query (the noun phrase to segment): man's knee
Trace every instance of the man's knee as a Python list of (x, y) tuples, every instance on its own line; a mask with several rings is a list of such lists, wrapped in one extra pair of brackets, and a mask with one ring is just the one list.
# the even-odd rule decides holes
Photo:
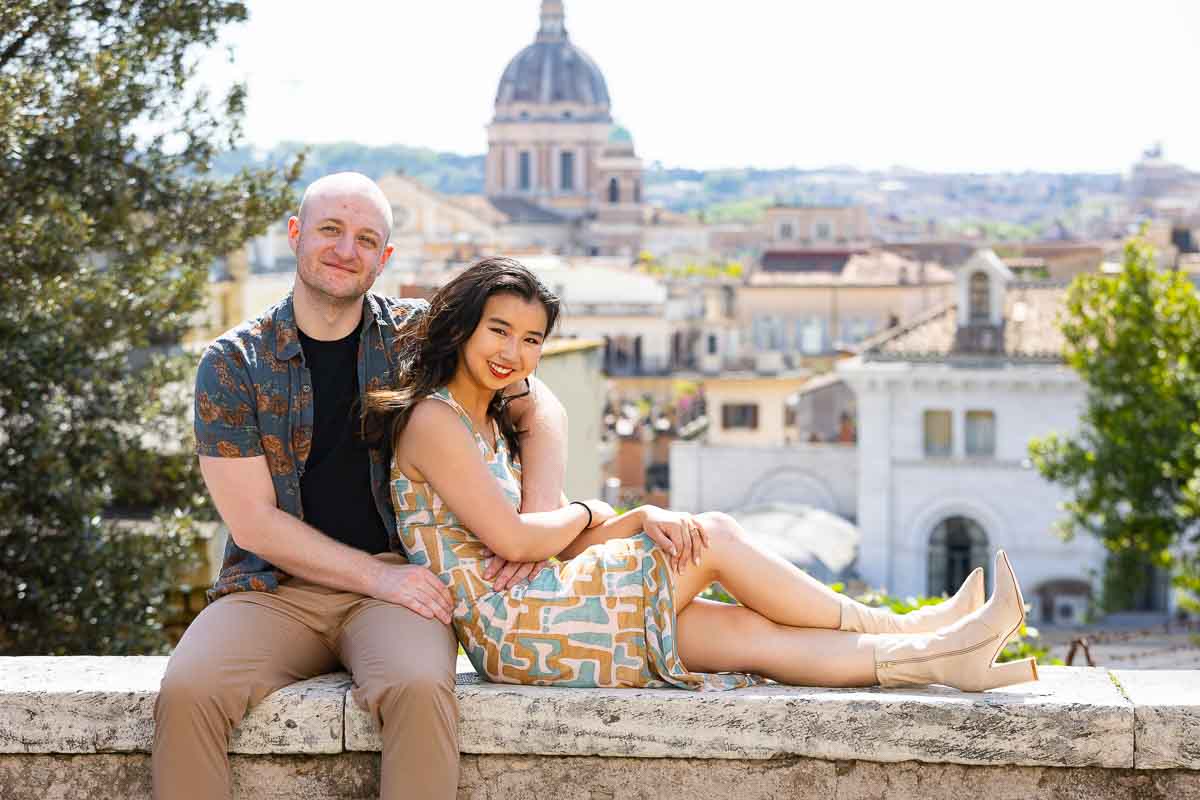
[(401, 711), (406, 715), (424, 711), (436, 714), (449, 714), (456, 719), (457, 709), (453, 669), (438, 669), (432, 664), (415, 664), (398, 660), (372, 681), (373, 685), (359, 696), (368, 709), (373, 705), (380, 716), (386, 718), (389, 711)]
[(438, 699), (453, 698), (455, 682), (452, 671), (430, 669), (428, 665), (421, 665), (421, 668), (399, 669), (390, 670), (381, 680), (381, 690), (386, 693), (403, 693), (417, 699)]
[(154, 709), (156, 720), (171, 712), (218, 714), (227, 717), (236, 716), (236, 710), (231, 707), (239, 705), (238, 698), (229, 696), (228, 690), (223, 690), (218, 681), (217, 670), (203, 665), (176, 664), (173, 659), (168, 666), (161, 683)]

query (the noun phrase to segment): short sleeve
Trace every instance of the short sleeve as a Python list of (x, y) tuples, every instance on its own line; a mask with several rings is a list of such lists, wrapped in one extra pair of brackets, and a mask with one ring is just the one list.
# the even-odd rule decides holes
[(421, 320), (428, 312), (430, 305), (427, 300), (420, 298), (397, 298), (391, 300), (391, 312), (399, 327), (405, 327)]
[(265, 455), (256, 413), (253, 389), (245, 369), (218, 343), (207, 348), (201, 359), (196, 378), (194, 423), (195, 451), (198, 455), (231, 458), (251, 457)]

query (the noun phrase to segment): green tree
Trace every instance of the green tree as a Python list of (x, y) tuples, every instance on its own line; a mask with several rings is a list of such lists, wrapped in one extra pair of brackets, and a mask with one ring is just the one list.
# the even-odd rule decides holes
[[(0, 654), (158, 652), (164, 647), (159, 618), (162, 595), (189, 552), (190, 513), (201, 499), (182, 411), (193, 365), (177, 345), (205, 296), (207, 277), (214, 260), (233, 251), (291, 206), (291, 176), (265, 169), (216, 180), (208, 170), (214, 156), (237, 141), (245, 91), (239, 85), (217, 102), (194, 83), (196, 51), (215, 43), (222, 26), (245, 19), (243, 4), (218, 0), (143, 2), (136, 0), (8, 0), (0, 6), (0, 251), (5, 259), (0, 291), (0, 650)], [(141, 534), (115, 520), (116, 510), (158, 516), (155, 536)]]
[(1065, 537), (1082, 531), (1099, 537), (1110, 552), (1103, 601), (1109, 609), (1125, 608), (1147, 580), (1148, 565), (1176, 571), (1175, 582), (1195, 595), (1200, 587), (1200, 570), (1194, 556), (1174, 562), (1171, 549), (1200, 537), (1200, 363), (1200, 296), (1184, 274), (1158, 269), (1153, 248), (1139, 239), (1127, 244), (1121, 273), (1113, 275), (1081, 275), (1068, 290), (1061, 326), (1066, 342), (1065, 359), (1086, 383), (1086, 399), (1078, 432), (1070, 437), (1054, 434), (1032, 441), (1028, 449), (1040, 474), (1072, 491), (1059, 527)]

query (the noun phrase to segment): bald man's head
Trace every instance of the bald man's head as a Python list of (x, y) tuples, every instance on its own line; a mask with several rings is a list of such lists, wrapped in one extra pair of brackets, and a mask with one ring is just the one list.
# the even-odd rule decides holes
[(321, 177), (308, 186), (301, 200), (298, 216), (302, 226), (305, 221), (306, 206), (311, 207), (316, 199), (357, 196), (378, 209), (384, 228), (383, 232), (385, 239), (389, 238), (394, 222), (391, 206), (378, 184), (367, 176), (357, 172), (340, 172)]

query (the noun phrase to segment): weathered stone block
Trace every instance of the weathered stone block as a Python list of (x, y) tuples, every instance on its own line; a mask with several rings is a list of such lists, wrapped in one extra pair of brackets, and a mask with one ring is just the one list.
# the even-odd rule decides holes
[[(458, 800), (510, 800), (533, 797), (580, 798), (587, 800), (694, 800), (699, 797), (734, 797), (745, 800), (963, 800), (964, 794), (989, 800), (1029, 800), (1036, 797), (1069, 800), (1178, 800), (1200, 797), (1200, 772), (1182, 769), (1137, 771), (1128, 769), (973, 766), (911, 762), (885, 764), (860, 761), (829, 762), (795, 757), (763, 760), (643, 759), (633, 758), (467, 755), (462, 760)], [(151, 795), (150, 758), (146, 753), (114, 754), (0, 754), (0, 800), (144, 800)], [(379, 793), (379, 755), (371, 753), (345, 753), (334, 755), (235, 755), (231, 757), (235, 800), (377, 800)]]
[(1176, 767), (1200, 769), (1200, 671), (1117, 670), (1113, 673), (1135, 708), (1135, 766), (1140, 769), (1164, 769)]
[(242, 754), (329, 754), (343, 752), (344, 711), (351, 682), (348, 673), (335, 673), (300, 682), (274, 692), (253, 708), (234, 730), (228, 752)]
[[(983, 693), (965, 693), (938, 687), (908, 690), (829, 690), (772, 685), (725, 693), (696, 694), (679, 690), (618, 690), (515, 687), (483, 683), (473, 674), (459, 676), (460, 746), (464, 753), (490, 754), (725, 759), (767, 759), (793, 755), (827, 759), (856, 759), (868, 754), (874, 762), (920, 761), (937, 763), (1133, 767), (1133, 710), (1101, 669), (1047, 668), (1039, 682)], [(346, 704), (346, 750), (379, 750), (381, 743), (375, 722), (352, 703)]]
[[(57, 753), (148, 752), (153, 739), (153, 710), (167, 657), (132, 657), (120, 659), (97, 657), (0, 657), (0, 753)], [(342, 751), (343, 713), (349, 677), (342, 672), (301, 682), (275, 692), (254, 708), (234, 730), (229, 752), (242, 753), (332, 753)]]

